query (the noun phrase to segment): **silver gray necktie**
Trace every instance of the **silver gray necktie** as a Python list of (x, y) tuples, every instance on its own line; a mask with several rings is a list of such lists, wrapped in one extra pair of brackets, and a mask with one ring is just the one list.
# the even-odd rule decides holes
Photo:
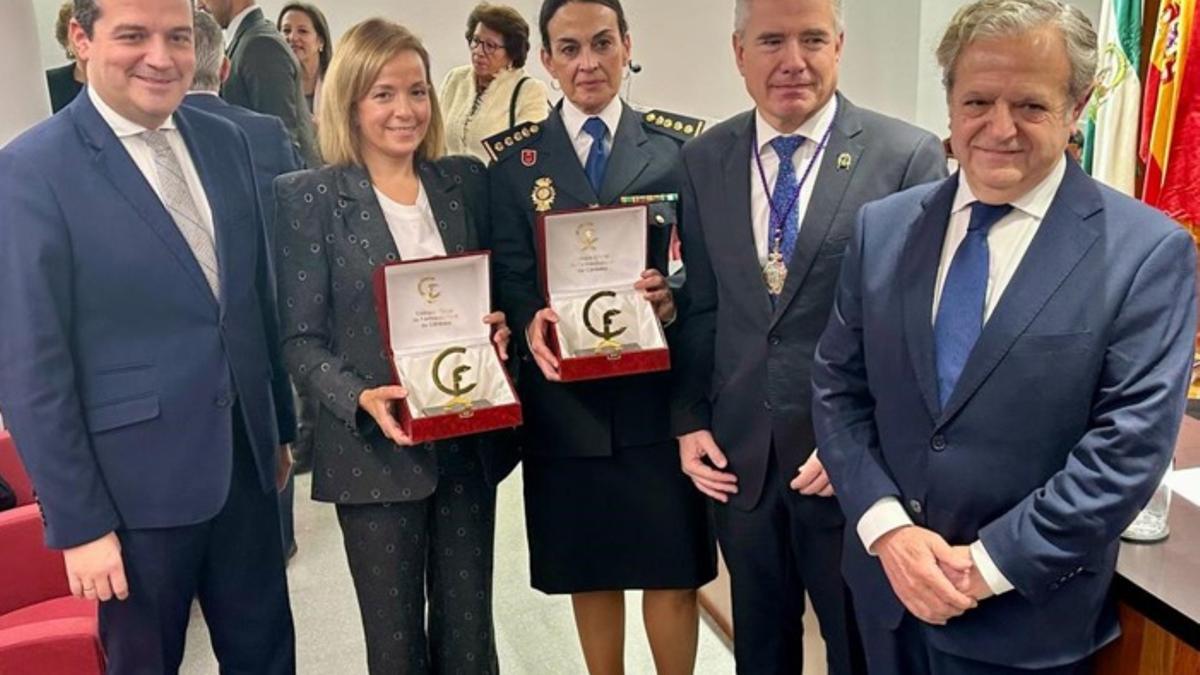
[(220, 299), (219, 270), (213, 236), (204, 225), (193, 195), (189, 189), (178, 158), (169, 143), (163, 131), (143, 131), (141, 135), (153, 152), (163, 203), (194, 255), (216, 299)]

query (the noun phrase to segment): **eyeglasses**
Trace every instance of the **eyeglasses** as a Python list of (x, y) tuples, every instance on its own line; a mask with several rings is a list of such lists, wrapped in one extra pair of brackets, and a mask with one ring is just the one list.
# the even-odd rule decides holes
[(471, 37), (466, 40), (470, 50), (473, 51), (478, 48), (481, 48), (484, 54), (490, 56), (498, 50), (503, 49), (504, 45), (491, 42), (474, 37)]

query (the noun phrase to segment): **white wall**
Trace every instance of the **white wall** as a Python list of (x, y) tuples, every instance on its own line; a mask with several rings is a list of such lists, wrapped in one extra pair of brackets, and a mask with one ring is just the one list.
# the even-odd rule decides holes
[[(733, 62), (730, 44), (733, 0), (624, 0), (631, 28), (634, 59), (645, 68), (631, 83), (631, 100), (636, 103), (719, 120), (751, 106)], [(968, 0), (844, 0), (847, 27), (846, 46), (841, 72), (841, 88), (854, 102), (916, 123), (939, 134), (945, 134), (945, 110), (938, 69), (931, 53), (952, 13)], [(352, 24), (370, 16), (384, 16), (406, 23), (423, 37), (430, 52), (436, 82), (449, 68), (469, 61), (464, 41), (465, 18), (477, 0), (315, 0), (326, 12), (333, 33), (338, 37)], [(43, 66), (49, 67), (63, 62), (62, 54), (52, 37), (58, 0), (35, 0)], [(492, 0), (508, 3), (522, 12), (536, 34), (536, 14), (541, 0)], [(1074, 0), (1096, 21), (1102, 0)], [(264, 0), (259, 3), (272, 20), (286, 0)], [(535, 51), (531, 52), (530, 71), (545, 78)]]
[(0, 8), (0, 87), (5, 93), (5, 102), (0, 107), (0, 146), (49, 114), (49, 98), (44, 74), (38, 57), (39, 48), (34, 9), (31, 0), (3, 0)]

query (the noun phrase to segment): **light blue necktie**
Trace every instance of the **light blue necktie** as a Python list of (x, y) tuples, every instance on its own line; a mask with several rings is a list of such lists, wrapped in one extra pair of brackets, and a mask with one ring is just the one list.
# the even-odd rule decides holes
[(589, 150), (584, 167), (586, 175), (595, 193), (599, 196), (608, 159), (608, 155), (604, 143), (607, 133), (607, 127), (599, 117), (588, 117), (583, 126), (583, 130), (592, 137), (593, 141)]
[(804, 136), (779, 136), (769, 141), (779, 159), (779, 169), (774, 188), (771, 194), (771, 229), (769, 242), (771, 246), (778, 238), (784, 265), (789, 265), (794, 252), (798, 234), (797, 179), (793, 157), (795, 153), (805, 140)]
[(967, 234), (956, 251), (945, 279), (934, 326), (935, 351), (940, 403), (944, 408), (960, 376), (971, 351), (982, 331), (989, 269), (989, 253), (987, 237), (989, 228), (1012, 209), (1010, 204), (992, 205), (977, 201), (972, 204)]

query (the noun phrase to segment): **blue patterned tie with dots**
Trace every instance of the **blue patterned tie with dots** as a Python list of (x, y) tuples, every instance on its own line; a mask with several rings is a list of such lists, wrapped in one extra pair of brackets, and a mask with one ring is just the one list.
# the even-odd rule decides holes
[(780, 241), (780, 252), (785, 265), (790, 264), (798, 236), (798, 200), (796, 193), (798, 180), (795, 169), (794, 154), (805, 141), (804, 136), (778, 136), (769, 142), (779, 159), (779, 170), (771, 196), (771, 228), (769, 246), (773, 246), (775, 241)]
[(598, 196), (600, 192), (608, 158), (604, 143), (607, 133), (607, 127), (599, 117), (588, 117), (583, 126), (583, 130), (592, 137), (593, 141), (589, 150), (584, 167), (586, 175), (594, 191)]
[(987, 238), (990, 228), (1013, 208), (1010, 204), (992, 205), (977, 201), (972, 204), (967, 234), (956, 251), (945, 279), (934, 325), (935, 352), (940, 404), (944, 407), (954, 389), (972, 349), (982, 331), (989, 270), (989, 252)]

